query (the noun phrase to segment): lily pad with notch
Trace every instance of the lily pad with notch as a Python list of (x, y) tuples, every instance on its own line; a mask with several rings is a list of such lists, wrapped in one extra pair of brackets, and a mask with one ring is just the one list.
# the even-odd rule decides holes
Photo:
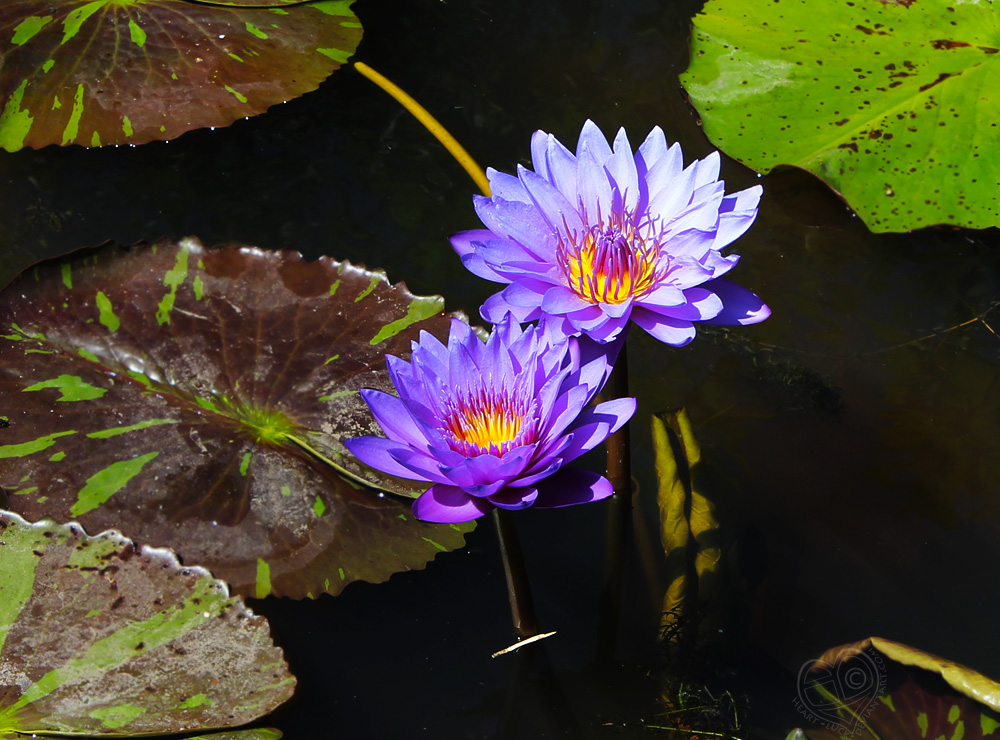
[(803, 0), (762, 3), (752, 0), (710, 0), (695, 18), (691, 44), (691, 65), (680, 78), (701, 116), (706, 134), (723, 151), (762, 173), (789, 164), (815, 173), (840, 194), (874, 232), (901, 231), (940, 224), (980, 228), (1000, 225), (1000, 163), (994, 155), (1000, 143), (1000, 122), (998, 8), (989, 2), (845, 0), (821, 3)]
[[(109, 244), (30, 267), (0, 293), (0, 403), (10, 426), (0, 431), (0, 486), (8, 493), (8, 507), (31, 519), (76, 520), (93, 532), (115, 527), (141, 542), (173, 548), (185, 562), (202, 564), (242, 594), (302, 597), (337, 592), (354, 579), (379, 583), (398, 571), (421, 568), (439, 552), (459, 548), (472, 527), (421, 523), (409, 514), (414, 484), (367, 469), (345, 450), (343, 438), (379, 432), (358, 390), (363, 387), (392, 390), (384, 355), (407, 356), (420, 330), (445, 338), (450, 321), (440, 297), (416, 297), (402, 285), (390, 285), (383, 274), (325, 257), (309, 263), (298, 254), (246, 247), (206, 248), (195, 239), (125, 247)], [(366, 488), (363, 483), (400, 495), (388, 496)]]
[(0, 98), (5, 102), (0, 118), (0, 146), (9, 151), (52, 144), (93, 146), (135, 144), (171, 139), (193, 128), (225, 126), (312, 90), (352, 55), (362, 36), (362, 27), (350, 10), (351, 0), (322, 0), (307, 3), (267, 2), (200, 3), (187, 0), (23, 0), (5, 0), (0, 9)]
[[(75, 524), (59, 525), (48, 519), (33, 524), (12, 513), (0, 510), (0, 738), (32, 736), (39, 732), (108, 736), (178, 733), (239, 726), (268, 714), (293, 695), (295, 682), (279, 649), (272, 644), (266, 620), (247, 609), (241, 599), (230, 596), (225, 584), (200, 567), (183, 567), (169, 550), (137, 546), (113, 530), (91, 537)], [(267, 728), (206, 735), (217, 740), (267, 740), (281, 735)]]

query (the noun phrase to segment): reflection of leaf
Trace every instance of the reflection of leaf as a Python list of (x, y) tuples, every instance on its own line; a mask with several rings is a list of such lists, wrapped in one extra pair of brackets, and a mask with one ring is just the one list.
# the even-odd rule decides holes
[(170, 551), (134, 545), (115, 531), (89, 537), (78, 526), (42, 521), (32, 525), (15, 514), (0, 511), (0, 732), (66, 732), (108, 735), (171, 733), (244, 724), (270, 712), (291, 696), (295, 683), (278, 648), (272, 644), (266, 620), (251, 613), (238, 598), (229, 597), (226, 585), (201, 568), (181, 566)]
[(717, 594), (721, 552), (713, 503), (706, 497), (700, 449), (694, 437), (688, 416), (683, 410), (653, 415), (652, 430), (659, 486), (658, 493), (661, 538), (667, 558), (667, 567), (670, 584), (664, 597), (663, 609), (664, 619), (669, 621), (694, 610), (699, 601), (707, 601)]
[[(0, 145), (8, 151), (51, 144), (95, 146), (144, 143), (156, 139), (170, 139), (197, 127), (224, 126), (314, 89), (352, 54), (361, 38), (361, 26), (349, 9), (350, 0), (326, 0), (284, 8), (224, 7), (181, 0), (144, 0), (140, 3), (115, 0), (5, 0), (0, 8), (0, 36), (9, 41), (0, 54), (0, 98), (5, 102), (0, 118)], [(244, 0), (230, 5), (264, 5)], [(268, 5), (288, 5), (271, 0)]]
[(800, 713), (816, 718), (824, 727), (795, 736), (812, 740), (835, 740), (847, 735), (863, 740), (886, 740), (890, 738), (963, 738), (969, 740), (1000, 737), (1000, 684), (966, 667), (893, 641), (873, 637), (859, 642), (830, 649), (817, 660), (804, 666), (798, 701)]
[(440, 312), (442, 299), (413, 297), (403, 286), (389, 286), (383, 275), (325, 258), (309, 264), (296, 253), (234, 248), (210, 250), (191, 239), (126, 248), (109, 246), (42, 263), (19, 276), (0, 296), (0, 404), (11, 425), (0, 432), (0, 485), (10, 493), (8, 507), (31, 518), (77, 519), (91, 531), (115, 527), (142, 541), (174, 548), (185, 561), (203, 564), (242, 593), (295, 595), (338, 593), (350, 580), (384, 581), (392, 572), (421, 567), (437, 553), (460, 546), (464, 529), (413, 521), (406, 503), (358, 489), (304, 450), (302, 444), (376, 485), (412, 494), (411, 485), (362, 468), (343, 448), (342, 438), (379, 431), (357, 390), (362, 386), (391, 390), (384, 354), (409, 355), (409, 343), (421, 329), (446, 337), (450, 318)]
[(765, 172), (782, 163), (809, 169), (841, 193), (873, 231), (899, 231), (941, 223), (977, 228), (1000, 225), (1000, 163), (995, 156), (1000, 105), (996, 82), (1000, 73), (996, 9), (992, 3), (927, 0), (904, 4), (867, 1), (827, 3), (787, 0), (777, 4), (746, 0), (712, 0), (695, 19), (691, 66), (681, 79), (702, 116), (706, 133), (718, 147), (752, 167)]

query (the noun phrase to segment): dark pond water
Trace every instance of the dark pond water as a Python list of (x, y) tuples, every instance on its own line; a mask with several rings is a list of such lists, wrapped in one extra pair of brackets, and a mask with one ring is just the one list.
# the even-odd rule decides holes
[[(467, 550), (439, 556), (425, 571), (396, 575), (385, 585), (353, 584), (337, 599), (256, 602), (300, 680), (297, 696), (271, 720), (291, 738), (656, 737), (663, 711), (656, 706), (656, 629), (663, 572), (657, 537), (649, 417), (655, 411), (686, 406), (704, 453), (726, 543), (739, 543), (747, 588), (725, 617), (734, 652), (713, 666), (750, 705), (742, 736), (781, 737), (794, 725), (795, 676), (801, 664), (831, 646), (879, 634), (1000, 676), (998, 564), (1000, 560), (1000, 335), (1000, 238), (997, 233), (940, 229), (900, 235), (872, 235), (830, 191), (807, 175), (789, 171), (763, 177), (728, 159), (722, 169), (730, 192), (762, 181), (765, 191), (758, 223), (737, 245), (743, 259), (733, 276), (762, 295), (774, 312), (768, 322), (739, 331), (704, 331), (690, 347), (675, 351), (634, 332), (629, 346), (632, 389), (640, 400), (632, 431), (639, 520), (628, 565), (626, 607), (614, 663), (595, 664), (596, 615), (605, 508), (601, 505), (517, 516), (542, 628), (559, 632), (532, 655), (489, 658), (513, 641), (495, 535), (487, 522), (468, 538)], [(383, 268), (418, 294), (443, 294), (449, 308), (474, 313), (493, 287), (466, 273), (445, 240), (451, 232), (479, 225), (470, 205), (474, 184), (418, 123), (357, 73), (345, 68), (316, 92), (225, 129), (192, 132), (173, 142), (119, 150), (46, 149), (0, 156), (0, 280), (38, 258), (109, 239), (124, 242), (195, 234), (206, 243), (236, 242), (322, 254)], [(677, 81), (687, 62), (687, 28), (700, 3), (644, 0), (357, 0), (366, 35), (356, 55), (421, 100), (483, 165), (509, 171), (528, 158), (529, 134), (540, 127), (574, 143), (583, 120), (593, 118), (608, 134), (625, 125), (636, 145), (654, 124), (682, 143), (687, 160), (712, 151)]]

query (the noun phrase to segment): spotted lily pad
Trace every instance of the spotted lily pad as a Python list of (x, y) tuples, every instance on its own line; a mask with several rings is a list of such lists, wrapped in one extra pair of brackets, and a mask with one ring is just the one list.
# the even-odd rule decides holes
[(225, 126), (316, 88), (327, 76), (349, 58), (361, 39), (361, 26), (349, 8), (352, 0), (324, 0), (303, 4), (276, 2), (229, 2), (232, 7), (177, 0), (5, 0), (0, 7), (0, 97), (5, 103), (0, 118), (0, 145), (8, 151), (51, 144), (91, 146), (133, 144), (173, 138), (193, 128)]
[(414, 495), (413, 485), (364, 468), (344, 448), (341, 439), (379, 431), (358, 391), (362, 386), (391, 390), (384, 354), (406, 355), (421, 329), (446, 337), (450, 318), (441, 312), (443, 299), (414, 297), (402, 285), (390, 286), (382, 274), (325, 258), (309, 263), (296, 253), (233, 247), (212, 250), (189, 240), (81, 251), (28, 269), (0, 294), (0, 404), (9, 426), (0, 430), (0, 486), (8, 492), (8, 507), (29, 518), (75, 519), (92, 531), (115, 527), (141, 542), (174, 548), (185, 562), (203, 564), (241, 593), (301, 596), (338, 592), (351, 580), (383, 581), (394, 572), (421, 567), (438, 552), (459, 547), (471, 526), (431, 525), (411, 519), (408, 499), (380, 495), (340, 475), (333, 465), (381, 488)]
[(873, 231), (900, 231), (941, 223), (980, 228), (1000, 225), (1000, 162), (995, 155), (1000, 142), (1000, 43), (997, 6), (991, 2), (844, 0), (818, 3), (811, 0), (710, 0), (694, 21), (690, 67), (681, 80), (700, 113), (709, 138), (726, 153), (763, 172), (786, 163), (814, 172), (840, 193)]
[(831, 649), (816, 660), (804, 665), (800, 674), (797, 708), (801, 714), (818, 727), (797, 735), (808, 740), (841, 740), (848, 737), (863, 740), (883, 740), (887, 738), (961, 738), (965, 740), (1000, 737), (1000, 683), (956, 663), (883, 638), (873, 637), (860, 642)]
[(0, 735), (56, 732), (95, 735), (125, 735), (175, 733), (242, 725), (268, 713), (292, 696), (295, 683), (279, 649), (271, 642), (267, 622), (247, 609), (241, 599), (230, 597), (226, 585), (201, 568), (181, 566), (169, 550), (136, 546), (113, 530), (89, 538), (77, 524), (59, 525), (47, 519), (33, 524), (10, 512), (0, 511)]

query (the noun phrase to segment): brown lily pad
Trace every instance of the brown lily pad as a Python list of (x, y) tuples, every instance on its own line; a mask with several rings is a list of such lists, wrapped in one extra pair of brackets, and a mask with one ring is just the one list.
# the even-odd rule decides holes
[(0, 117), (0, 146), (12, 152), (25, 146), (36, 148), (52, 144), (93, 146), (134, 144), (171, 139), (193, 128), (225, 126), (312, 90), (352, 55), (363, 33), (359, 22), (349, 9), (352, 0), (322, 0), (310, 3), (258, 2), (201, 3), (184, 0), (143, 0), (139, 3), (116, 0), (5, 0), (0, 7), (0, 35), (5, 41), (0, 57), (0, 98), (5, 101)]
[[(230, 597), (226, 585), (201, 568), (181, 566), (171, 551), (137, 546), (113, 530), (89, 538), (77, 524), (59, 525), (47, 519), (33, 524), (10, 512), (0, 513), (0, 736), (53, 732), (104, 736), (177, 733), (237, 726), (267, 714), (293, 695), (295, 682), (279, 649), (272, 644), (266, 620), (247, 609), (241, 599)], [(274, 731), (264, 730), (257, 737), (274, 737)]]
[(439, 297), (416, 298), (401, 285), (390, 286), (382, 274), (325, 258), (309, 263), (297, 253), (234, 247), (210, 249), (188, 240), (85, 250), (29, 268), (0, 293), (0, 406), (7, 421), (0, 431), (0, 485), (8, 494), (8, 507), (31, 519), (76, 520), (93, 532), (115, 527), (142, 542), (174, 548), (185, 562), (204, 564), (241, 594), (303, 596), (338, 592), (351, 580), (382, 581), (395, 572), (423, 567), (437, 552), (460, 547), (470, 526), (433, 525), (411, 519), (409, 499), (381, 495), (340, 474), (403, 494), (415, 494), (412, 484), (366, 469), (345, 451), (342, 439), (378, 431), (358, 390), (363, 386), (391, 390), (384, 355), (408, 356), (410, 343), (422, 329), (445, 338), (450, 320)]

